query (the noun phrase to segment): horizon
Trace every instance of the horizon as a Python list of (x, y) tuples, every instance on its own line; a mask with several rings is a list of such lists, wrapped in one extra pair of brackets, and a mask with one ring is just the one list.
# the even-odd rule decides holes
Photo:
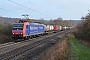
[[(25, 19), (27, 18), (23, 18), (13, 17), (6, 17), (0, 16), (2, 18), (6, 18), (17, 19)], [(77, 20), (77, 21), (82, 19), (61, 19), (64, 20)], [(40, 20), (42, 19), (40, 18), (41, 19), (30, 18), (28, 19)], [(42, 20), (47, 20), (48, 21), (52, 19), (45, 19), (44, 19)], [(51, 20), (56, 20), (58, 18), (54, 19)]]

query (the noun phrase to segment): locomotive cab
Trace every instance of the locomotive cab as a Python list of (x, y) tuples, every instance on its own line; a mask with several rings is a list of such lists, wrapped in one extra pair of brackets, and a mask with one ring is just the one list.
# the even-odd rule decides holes
[(13, 23), (12, 35), (13, 38), (22, 38), (23, 36), (23, 30), (24, 24), (22, 22), (21, 24), (19, 23), (20, 24), (16, 23), (14, 25)]
[(27, 22), (20, 22), (18, 23), (14, 23), (13, 25), (12, 34), (12, 38), (17, 39), (26, 37), (26, 32), (27, 26), (30, 24)]

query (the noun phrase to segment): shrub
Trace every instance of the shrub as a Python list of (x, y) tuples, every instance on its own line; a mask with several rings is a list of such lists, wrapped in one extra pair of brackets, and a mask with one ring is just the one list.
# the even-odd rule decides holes
[(7, 23), (2, 24), (1, 22), (0, 25), (0, 43), (4, 43), (7, 42), (12, 41), (11, 35), (12, 29), (12, 25)]
[(9, 36), (11, 35), (12, 25), (7, 23), (3, 24), (0, 24), (0, 34), (3, 34)]
[(75, 38), (74, 34), (70, 33), (69, 35), (68, 33), (68, 38), (71, 39), (75, 39)]

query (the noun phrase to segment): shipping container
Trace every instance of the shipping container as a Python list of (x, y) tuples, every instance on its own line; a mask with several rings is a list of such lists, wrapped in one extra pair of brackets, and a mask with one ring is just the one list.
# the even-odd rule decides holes
[(54, 23), (53, 27), (54, 29), (52, 30), (57, 31), (61, 30), (60, 29), (60, 26), (59, 25), (55, 25)]
[(46, 32), (50, 32), (50, 25), (46, 25)]

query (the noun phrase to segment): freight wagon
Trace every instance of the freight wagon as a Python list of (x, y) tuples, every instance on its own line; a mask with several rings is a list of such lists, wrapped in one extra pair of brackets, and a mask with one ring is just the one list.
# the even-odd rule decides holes
[(53, 28), (54, 32), (60, 31), (61, 27), (58, 25), (54, 24), (53, 26), (54, 30)]
[(46, 33), (50, 33), (53, 32), (54, 27), (52, 26), (54, 25), (45, 25), (46, 29)]

